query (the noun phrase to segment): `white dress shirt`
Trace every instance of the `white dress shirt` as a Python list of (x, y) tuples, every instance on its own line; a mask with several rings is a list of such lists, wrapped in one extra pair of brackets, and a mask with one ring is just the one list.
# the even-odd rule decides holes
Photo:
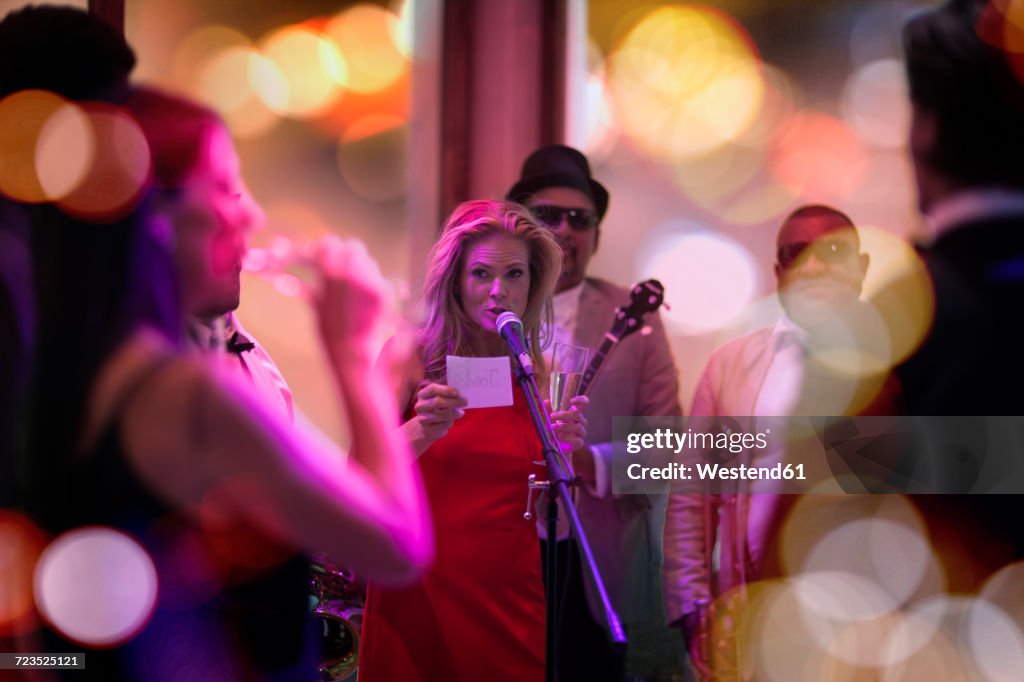
[[(259, 394), (273, 406), (283, 412), (290, 421), (294, 421), (295, 417), (292, 392), (273, 360), (262, 346), (244, 330), (237, 318), (232, 312), (209, 323), (193, 318), (188, 321), (187, 336), (193, 347), (205, 353), (231, 355), (235, 358), (224, 357), (223, 367), (239, 375), (246, 381), (254, 385)], [(226, 349), (229, 342), (236, 333), (240, 335), (239, 340), (253, 344), (252, 348), (238, 353), (229, 353)]]

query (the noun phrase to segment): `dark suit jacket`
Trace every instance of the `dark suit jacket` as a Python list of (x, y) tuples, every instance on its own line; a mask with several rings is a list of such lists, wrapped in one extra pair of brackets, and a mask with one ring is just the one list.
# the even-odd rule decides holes
[(1023, 216), (1015, 219), (992, 220), (959, 226), (941, 236), (924, 255), (935, 290), (936, 309), (932, 331), (918, 351), (896, 371), (902, 384), (908, 412), (915, 415), (1024, 415), (1024, 220)]
[[(909, 415), (979, 416), (974, 432), (985, 433), (987, 426), (983, 416), (1024, 415), (1024, 216), (964, 223), (941, 235), (925, 253), (925, 261), (935, 290), (935, 316), (931, 331), (917, 352), (896, 369)], [(937, 495), (914, 497), (927, 519), (932, 538), (950, 573), (950, 589), (974, 590), (990, 573), (1016, 557), (1021, 557), (1024, 549), (1024, 497), (1017, 495)], [(1024, 458), (1024, 445), (1016, 452), (938, 453), (943, 461), (935, 463), (957, 477), (964, 490), (970, 489), (972, 471), (966, 464), (971, 455)], [(936, 420), (934, 429), (942, 430), (949, 421)]]

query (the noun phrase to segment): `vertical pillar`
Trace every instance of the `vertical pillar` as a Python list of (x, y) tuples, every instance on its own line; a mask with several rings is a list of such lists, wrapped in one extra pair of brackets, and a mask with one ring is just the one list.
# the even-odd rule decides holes
[(567, 58), (568, 30), (580, 32), (572, 44), (582, 50), (585, 33), (585, 0), (439, 0), (416, 3), (412, 128), (410, 212), (410, 283), (415, 291), (422, 282), (427, 251), (435, 241), (443, 220), (459, 202), (474, 198), (501, 198), (517, 176), (524, 157), (540, 145), (566, 142), (567, 62), (577, 69), (579, 60)]
[(456, 204), (470, 198), (500, 198), (517, 175), (522, 159), (539, 145), (563, 142), (565, 113), (567, 0), (519, 0), (515, 2), (495, 2), (488, 0), (444, 0), (441, 60), (441, 165), (440, 210), (445, 216)]

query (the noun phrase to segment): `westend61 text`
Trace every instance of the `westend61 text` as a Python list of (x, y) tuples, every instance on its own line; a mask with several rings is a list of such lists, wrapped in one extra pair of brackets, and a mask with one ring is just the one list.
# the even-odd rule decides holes
[(736, 466), (722, 466), (718, 464), (697, 463), (691, 466), (675, 463), (660, 467), (646, 467), (638, 463), (632, 463), (627, 468), (627, 476), (633, 480), (725, 480), (806, 480), (803, 464), (786, 464), (778, 463), (773, 466), (751, 466), (743, 464)]

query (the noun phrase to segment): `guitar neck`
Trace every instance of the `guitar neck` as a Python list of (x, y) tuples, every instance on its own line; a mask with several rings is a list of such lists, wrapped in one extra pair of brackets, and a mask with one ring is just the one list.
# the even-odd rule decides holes
[(583, 375), (578, 393), (585, 396), (592, 385), (608, 355), (624, 337), (640, 329), (643, 316), (648, 313), (656, 311), (663, 301), (664, 287), (656, 280), (650, 279), (633, 286), (629, 305), (616, 308), (615, 315), (611, 328), (606, 334)]

